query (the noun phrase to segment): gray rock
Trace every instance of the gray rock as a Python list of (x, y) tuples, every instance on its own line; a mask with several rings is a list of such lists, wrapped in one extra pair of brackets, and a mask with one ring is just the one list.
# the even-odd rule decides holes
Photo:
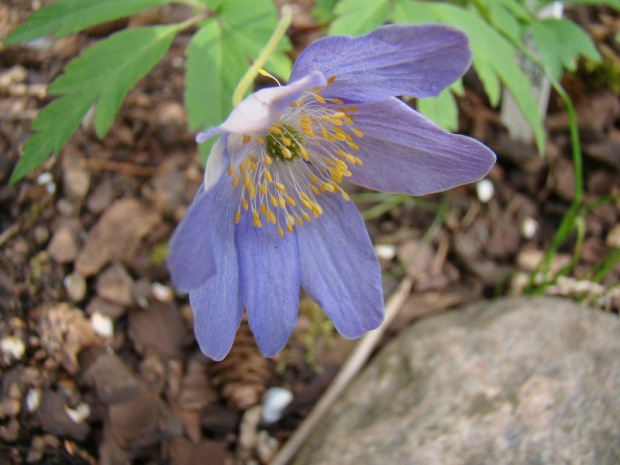
[(349, 388), (317, 429), (297, 458), (294, 465), (433, 464), (619, 464), (620, 459), (620, 320), (614, 315), (580, 307), (573, 302), (551, 298), (518, 298), (479, 304), (423, 320), (408, 329), (385, 348)]

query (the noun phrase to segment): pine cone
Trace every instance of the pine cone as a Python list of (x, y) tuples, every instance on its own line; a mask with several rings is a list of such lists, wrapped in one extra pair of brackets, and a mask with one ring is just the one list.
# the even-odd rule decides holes
[(235, 341), (228, 355), (222, 362), (214, 363), (211, 367), (212, 385), (220, 390), (221, 394), (232, 408), (242, 411), (258, 403), (266, 388), (267, 383), (273, 376), (272, 362), (263, 357), (258, 350), (245, 316), (237, 333)]

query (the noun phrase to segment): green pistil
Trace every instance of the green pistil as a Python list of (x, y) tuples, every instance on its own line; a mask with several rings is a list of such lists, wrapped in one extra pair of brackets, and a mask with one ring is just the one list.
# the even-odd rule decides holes
[[(298, 131), (287, 125), (281, 124), (280, 126), (282, 134), (277, 134), (269, 133), (266, 137), (265, 148), (266, 146), (266, 153), (272, 158), (281, 161), (293, 161), (302, 157), (302, 154), (299, 143), (303, 143), (303, 139)], [(283, 139), (288, 139), (291, 145), (287, 146), (283, 141)], [(285, 153), (287, 148), (290, 153), (290, 157)]]

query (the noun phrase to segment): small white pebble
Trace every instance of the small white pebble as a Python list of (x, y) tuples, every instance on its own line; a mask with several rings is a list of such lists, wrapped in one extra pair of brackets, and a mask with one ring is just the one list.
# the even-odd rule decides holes
[(183, 66), (184, 64), (184, 58), (181, 56), (176, 56), (172, 58), (171, 63), (174, 68), (179, 68)]
[(158, 282), (154, 282), (151, 286), (151, 291), (154, 297), (158, 300), (162, 302), (167, 303), (171, 302), (174, 298), (174, 291), (168, 286), (162, 284)]
[(487, 179), (483, 179), (478, 181), (476, 185), (476, 190), (479, 201), (483, 203), (487, 203), (493, 198), (494, 194), (494, 187), (492, 181)]
[(42, 185), (47, 184), (51, 182), (53, 182), (53, 177), (51, 173), (49, 172), (43, 172), (38, 176), (36, 180), (37, 184)]
[(76, 423), (81, 423), (89, 417), (91, 412), (89, 404), (83, 403), (78, 404), (75, 409), (70, 408), (65, 405), (64, 409), (68, 416)]
[(374, 247), (376, 255), (381, 259), (388, 260), (393, 259), (397, 253), (397, 249), (396, 245), (388, 244), (378, 244)]
[(284, 409), (289, 405), (293, 398), (293, 394), (286, 389), (279, 387), (272, 387), (265, 392), (262, 398), (262, 403), (263, 407), (262, 412), (262, 420), (268, 424), (273, 423), (281, 419)]
[(114, 328), (113, 321), (110, 317), (99, 312), (95, 312), (90, 316), (91, 324), (95, 333), (103, 337), (112, 337), (114, 334)]
[(15, 360), (19, 360), (23, 357), (26, 348), (24, 342), (20, 339), (16, 337), (12, 336), (8, 336), (3, 338), (0, 342), (0, 352), (2, 353), (2, 357), (5, 363), (9, 364), (11, 362)]
[(521, 232), (522, 236), (526, 239), (531, 239), (534, 237), (538, 230), (539, 225), (536, 219), (530, 217), (526, 217), (521, 224)]
[(40, 404), (41, 398), (41, 388), (31, 388), (28, 392), (25, 399), (26, 405), (27, 410), (31, 413), (37, 410)]

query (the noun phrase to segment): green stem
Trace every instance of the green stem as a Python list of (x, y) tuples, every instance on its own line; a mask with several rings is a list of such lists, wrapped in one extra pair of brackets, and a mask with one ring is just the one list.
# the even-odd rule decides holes
[(281, 19), (269, 40), (265, 46), (261, 51), (259, 55), (238, 84), (233, 94), (233, 105), (236, 106), (242, 101), (245, 94), (254, 81), (258, 73), (258, 70), (262, 68), (271, 54), (274, 52), (278, 44), (286, 32), (292, 21), (292, 8), (288, 5), (283, 5), (281, 11)]

